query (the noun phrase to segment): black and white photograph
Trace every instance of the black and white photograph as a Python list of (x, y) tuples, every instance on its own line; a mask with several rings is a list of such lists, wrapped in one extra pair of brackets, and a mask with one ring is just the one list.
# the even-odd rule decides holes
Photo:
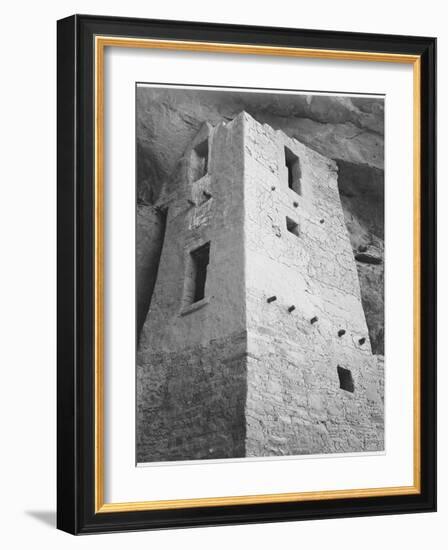
[(385, 97), (380, 95), (332, 94), (321, 91), (270, 90), (140, 83), (136, 84), (136, 462), (141, 466), (162, 462), (279, 457), (384, 452), (384, 371), (384, 123)]
[(318, 550), (444, 550), (448, 521), (448, 438), (443, 437), (448, 421), (448, 368), (448, 349), (443, 339), (448, 327), (447, 207), (448, 183), (448, 132), (443, 131), (448, 95), (448, 30), (443, 2), (329, 2), (257, 2), (70, 0), (43, 3), (24, 0), (3, 4), (2, 75), (1, 236), (2, 383), (1, 538), (4, 550), (122, 550), (124, 546), (160, 550), (274, 550), (288, 546)]

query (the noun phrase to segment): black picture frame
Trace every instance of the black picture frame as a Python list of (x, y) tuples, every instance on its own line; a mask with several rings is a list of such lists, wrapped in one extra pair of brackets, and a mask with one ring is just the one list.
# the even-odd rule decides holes
[[(57, 476), (57, 525), (59, 529), (75, 534), (152, 529), (379, 515), (435, 511), (436, 507), (436, 132), (436, 38), (261, 27), (79, 15), (57, 21), (57, 81), (58, 103), (57, 109), (58, 251), (58, 330), (57, 435), (58, 439)], [(94, 116), (94, 40), (97, 35), (269, 46), (412, 55), (420, 57), (421, 132), (420, 136), (421, 196), (421, 243), (420, 334), (421, 342), (420, 491), (416, 494), (362, 497), (303, 501), (148, 510), (97, 512), (95, 506), (95, 419), (94, 334), (95, 218), (94, 195), (95, 137)]]

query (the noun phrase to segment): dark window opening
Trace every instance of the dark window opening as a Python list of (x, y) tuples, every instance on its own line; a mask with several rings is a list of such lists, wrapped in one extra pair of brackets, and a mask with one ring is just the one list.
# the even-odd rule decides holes
[(192, 181), (196, 181), (200, 179), (206, 175), (208, 171), (208, 140), (205, 140), (195, 147), (192, 152), (191, 165), (192, 163)]
[(288, 187), (300, 195), (302, 194), (301, 183), (301, 174), (300, 161), (297, 155), (294, 154), (289, 148), (285, 147), (285, 164), (287, 169), (288, 181)]
[(346, 391), (353, 393), (354, 391), (354, 383), (351, 371), (347, 369), (337, 366), (338, 377), (339, 377), (340, 388)]
[(298, 223), (292, 220), (291, 218), (287, 217), (286, 218), (286, 226), (288, 231), (298, 237), (299, 235), (299, 228)]
[(207, 269), (209, 262), (209, 257), (210, 243), (206, 243), (206, 244), (195, 250), (190, 253), (191, 259), (191, 283), (190, 302), (193, 303), (197, 302), (203, 299), (205, 295), (205, 287), (207, 275)]

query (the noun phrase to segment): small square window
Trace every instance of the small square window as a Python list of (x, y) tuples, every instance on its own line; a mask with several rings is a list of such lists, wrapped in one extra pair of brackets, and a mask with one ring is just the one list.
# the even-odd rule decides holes
[(286, 217), (286, 226), (288, 231), (298, 237), (299, 235), (299, 226), (297, 222), (288, 217)]
[(347, 369), (337, 366), (338, 377), (339, 377), (340, 388), (346, 391), (353, 393), (354, 391), (354, 383), (351, 371)]

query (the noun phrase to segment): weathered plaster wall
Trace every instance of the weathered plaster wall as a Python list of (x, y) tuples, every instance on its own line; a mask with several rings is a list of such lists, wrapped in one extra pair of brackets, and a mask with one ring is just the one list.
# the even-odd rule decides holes
[[(383, 254), (383, 239), (372, 225), (372, 219), (378, 219), (383, 207), (384, 173), (384, 102), (382, 98), (365, 98), (268, 93), (253, 93), (233, 91), (198, 89), (175, 89), (151, 87), (137, 87), (137, 190), (140, 203), (151, 204), (158, 200), (162, 188), (174, 180), (173, 176), (177, 171), (177, 162), (205, 122), (216, 126), (223, 120), (231, 120), (244, 110), (259, 122), (268, 124), (329, 158), (336, 160), (341, 169), (339, 182), (347, 225), (353, 244), (360, 240), (374, 243), (379, 253)], [(362, 298), (373, 348), (378, 354), (383, 352), (384, 305), (382, 296), (383, 274), (382, 265), (358, 264)], [(363, 216), (366, 204), (372, 217)]]
[[(141, 336), (138, 356), (137, 379), (139, 431), (139, 456), (142, 461), (180, 458), (205, 458), (215, 456), (239, 456), (244, 446), (241, 436), (244, 426), (243, 408), (235, 406), (245, 392), (245, 363), (242, 359), (232, 360), (235, 352), (239, 358), (246, 348), (240, 341), (246, 330), (246, 320), (244, 242), (242, 235), (244, 219), (244, 177), (243, 116), (229, 123), (202, 129), (184, 153), (177, 168), (175, 178), (167, 186), (166, 193), (160, 200), (161, 207), (167, 208), (167, 222), (164, 245), (150, 309)], [(210, 261), (207, 271), (205, 299), (193, 304), (185, 303), (185, 289), (190, 251), (210, 241)], [(191, 181), (191, 161), (193, 149), (209, 136), (209, 173), (197, 181)], [(188, 397), (193, 390), (197, 399), (190, 405), (187, 397), (181, 397), (183, 387)], [(215, 441), (227, 440), (228, 447)], [(173, 444), (173, 438), (177, 441), (181, 436), (181, 443)], [(202, 444), (208, 438), (214, 443)], [(206, 201), (203, 190), (210, 196)], [(197, 413), (192, 414), (191, 406)]]
[[(210, 145), (209, 173), (199, 181), (191, 182), (188, 175), (190, 154), (195, 145), (203, 140), (204, 134), (199, 134), (185, 153), (179, 164), (176, 180), (168, 187), (168, 195), (160, 200), (167, 209), (167, 223), (164, 245), (160, 261), (159, 274), (155, 287), (149, 314), (141, 335), (140, 350), (144, 353), (146, 349), (180, 350), (192, 344), (205, 342), (245, 329), (244, 244), (241, 238), (244, 212), (243, 133), (242, 116), (230, 123), (218, 125), (210, 135)], [(184, 301), (184, 287), (190, 251), (210, 241), (210, 261), (207, 272), (206, 295), (209, 299), (191, 309), (195, 312), (187, 314), (190, 308)], [(200, 203), (200, 189), (205, 186), (212, 197), (207, 201)]]
[[(285, 135), (246, 116), (245, 120), (246, 252), (247, 318), (249, 361), (248, 365), (247, 428), (247, 456), (340, 452), (383, 449), (383, 418), (381, 392), (375, 359), (372, 355), (368, 331), (362, 306), (357, 271), (338, 192), (336, 163), (324, 157)], [(289, 189), (285, 163), (285, 145), (300, 159), (302, 196)], [(354, 394), (339, 388), (338, 365), (351, 371), (355, 387)], [(286, 226), (286, 216), (298, 223), (299, 236), (290, 233)], [(269, 296), (276, 296), (276, 300), (268, 303)], [(292, 312), (287, 311), (290, 306), (296, 306)]]

